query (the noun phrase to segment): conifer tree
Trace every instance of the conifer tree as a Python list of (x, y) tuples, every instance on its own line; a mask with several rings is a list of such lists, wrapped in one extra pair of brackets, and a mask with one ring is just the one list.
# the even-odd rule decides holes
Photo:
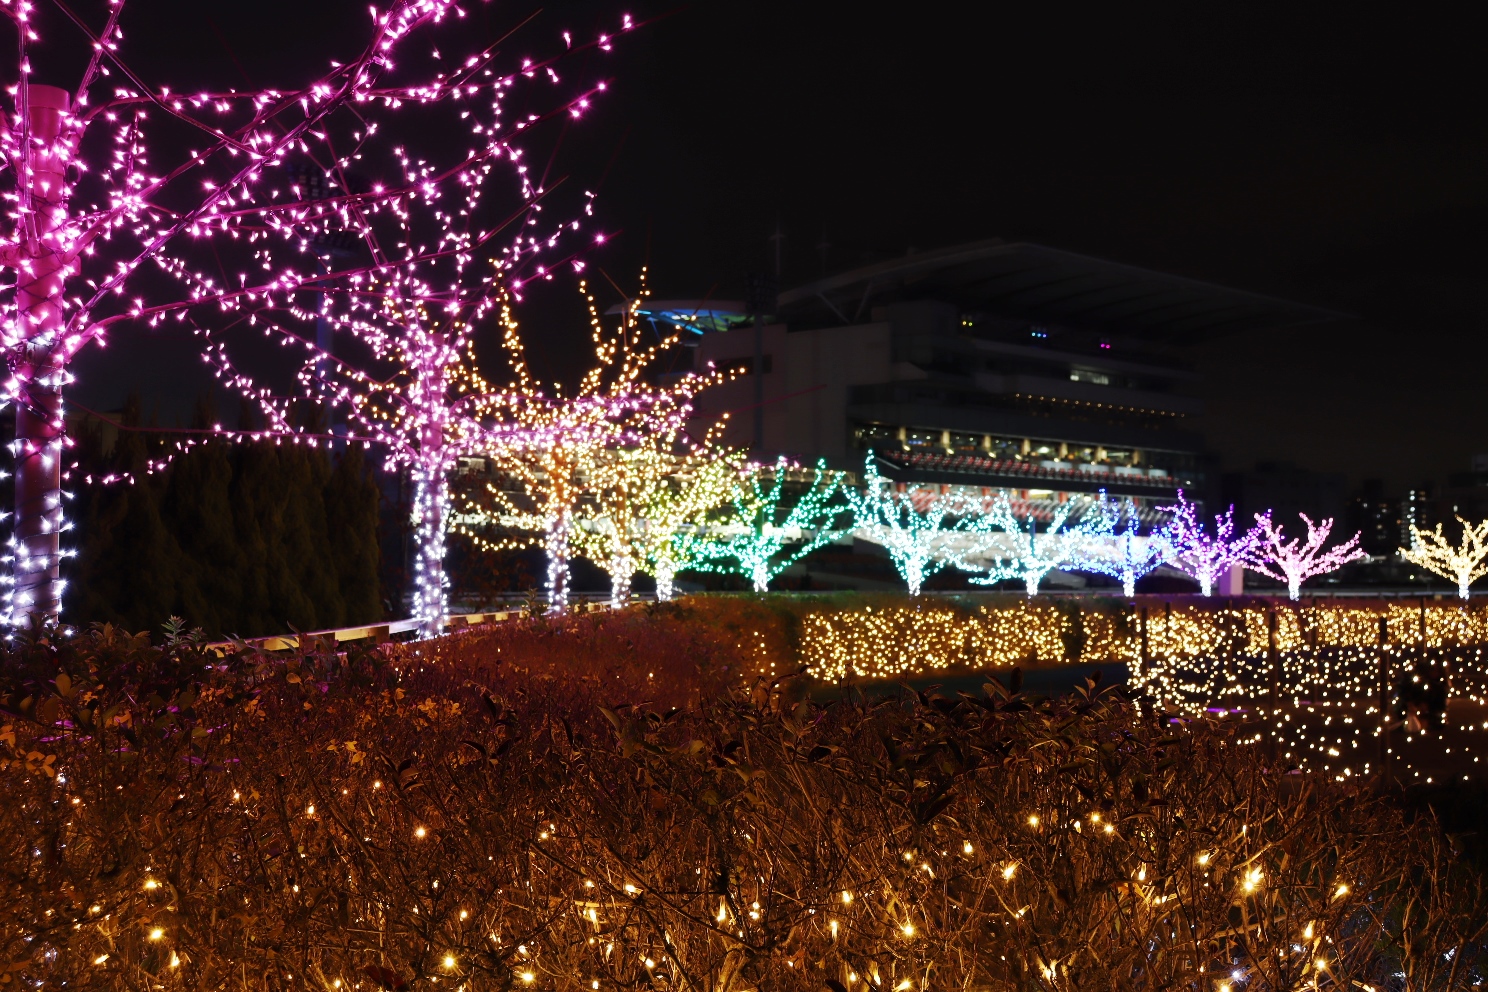
[(337, 457), (324, 493), (324, 505), (332, 556), (344, 609), (343, 623), (349, 625), (375, 622), (383, 617), (379, 592), (378, 491), (365, 460), (363, 449), (357, 445), (349, 445)]

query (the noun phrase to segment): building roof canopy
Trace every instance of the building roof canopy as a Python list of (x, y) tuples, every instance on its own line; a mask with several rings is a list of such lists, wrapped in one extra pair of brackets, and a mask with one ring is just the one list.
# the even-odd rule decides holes
[(965, 313), (985, 312), (995, 316), (1093, 329), (1173, 344), (1230, 333), (1292, 326), (1344, 318), (1346, 314), (1028, 243), (1007, 243), (996, 239), (918, 253), (827, 277), (779, 294), (779, 317), (791, 323), (856, 323), (868, 319), (872, 306), (908, 300), (933, 299), (956, 305)]

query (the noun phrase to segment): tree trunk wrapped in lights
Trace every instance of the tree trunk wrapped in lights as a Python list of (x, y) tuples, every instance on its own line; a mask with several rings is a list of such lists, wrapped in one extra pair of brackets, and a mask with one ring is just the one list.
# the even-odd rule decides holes
[(1307, 539), (1295, 538), (1287, 539), (1282, 529), (1272, 521), (1271, 511), (1254, 515), (1257, 522), (1257, 543), (1246, 557), (1245, 566), (1286, 584), (1290, 600), (1299, 600), (1301, 583), (1309, 578), (1330, 573), (1350, 562), (1368, 558), (1367, 554), (1358, 548), (1359, 533), (1333, 548), (1324, 549), (1333, 525), (1332, 517), (1315, 524), (1306, 514), (1299, 514), (1307, 529)]
[(1454, 582), (1460, 598), (1468, 600), (1470, 583), (1488, 574), (1488, 519), (1473, 526), (1460, 516), (1456, 516), (1462, 530), (1462, 540), (1455, 546), (1448, 542), (1440, 522), (1434, 531), (1427, 531), (1410, 524), (1411, 544), (1400, 549), (1401, 556), (1406, 560)]
[(999, 532), (992, 518), (982, 512), (980, 500), (949, 492), (938, 492), (926, 499), (917, 499), (917, 493), (899, 490), (878, 472), (876, 456), (870, 451), (865, 460), (862, 492), (849, 488), (845, 490), (854, 516), (854, 536), (879, 545), (886, 550), (912, 596), (918, 596), (925, 581), (947, 567), (968, 568), (967, 559), (984, 553), (995, 545)]
[[(360, 53), (303, 86), (180, 94), (145, 83), (121, 53), (123, 0), (112, 0), (96, 30), (67, 12), (91, 45), (91, 55), (72, 89), (34, 84), (24, 77), (7, 87), (15, 103), (0, 134), (0, 148), (14, 178), (14, 209), (0, 237), (0, 264), (16, 272), (0, 334), (10, 367), (0, 398), (17, 409), (16, 512), (5, 613), (12, 624), (32, 612), (55, 617), (60, 605), (63, 510), (64, 413), (61, 397), (74, 355), (121, 323), (147, 328), (174, 319), (259, 325), (261, 310), (283, 306), (296, 292), (320, 291), (354, 274), (368, 276), (421, 251), (420, 245), (374, 244), (378, 220), (451, 187), (473, 188), (499, 161), (510, 161), (522, 179), (521, 228), (502, 256), (508, 272), (524, 265), (558, 233), (535, 230), (537, 202), (546, 192), (533, 184), (511, 139), (544, 116), (502, 117), (502, 102), (518, 81), (557, 85), (556, 60), (527, 61), (514, 73), (497, 72), (497, 48), (470, 45), (470, 31), (453, 0), (390, 0), (352, 28), (367, 37)], [(381, 168), (380, 149), (396, 154), (398, 123), (406, 118), (467, 136), (458, 153), (407, 164), (397, 178), (356, 189), (347, 180), (348, 169)], [(31, 3), (4, 0), (0, 12), (16, 23), (24, 74), (46, 60)], [(319, 254), (339, 234), (368, 249), (351, 267), (328, 276)], [(596, 80), (555, 101), (553, 116), (580, 116), (606, 84)], [(283, 179), (294, 162), (308, 162), (330, 193), (314, 200)], [(481, 247), (507, 224), (502, 220), (464, 232), (466, 251)], [(200, 269), (199, 241), (213, 239), (212, 266)], [(613, 34), (567, 49), (612, 48)], [(455, 209), (446, 218), (457, 228), (471, 221)]]
[(1212, 538), (1205, 530), (1197, 514), (1197, 508), (1179, 489), (1177, 505), (1162, 508), (1173, 515), (1166, 529), (1174, 548), (1171, 564), (1198, 581), (1203, 597), (1211, 596), (1215, 581), (1236, 564), (1243, 565), (1260, 540), (1260, 531), (1256, 526), (1238, 537), (1234, 534), (1233, 505), (1223, 515), (1216, 515)]

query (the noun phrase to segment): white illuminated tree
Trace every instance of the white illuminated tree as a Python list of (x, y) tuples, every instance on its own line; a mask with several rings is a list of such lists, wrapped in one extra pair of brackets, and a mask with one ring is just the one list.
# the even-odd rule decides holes
[(967, 567), (966, 560), (984, 553), (996, 543), (999, 531), (980, 506), (980, 502), (952, 493), (937, 493), (918, 506), (914, 493), (898, 491), (893, 482), (882, 477), (877, 468), (877, 460), (871, 450), (866, 457), (862, 492), (849, 487), (845, 491), (854, 516), (854, 535), (885, 548), (912, 596), (918, 596), (925, 581), (948, 567)]
[(1172, 564), (1199, 582), (1202, 595), (1211, 596), (1215, 581), (1235, 565), (1244, 565), (1260, 538), (1258, 526), (1236, 537), (1233, 519), (1233, 505), (1224, 514), (1215, 516), (1213, 536), (1208, 533), (1198, 518), (1196, 505), (1185, 498), (1183, 491), (1179, 489), (1177, 505), (1162, 509), (1173, 514), (1166, 530), (1173, 546)]
[(1488, 519), (1471, 526), (1463, 517), (1456, 516), (1462, 528), (1462, 540), (1456, 545), (1451, 544), (1446, 537), (1441, 523), (1432, 531), (1421, 530), (1413, 522), (1410, 526), (1412, 541), (1410, 546), (1400, 548), (1400, 554), (1406, 560), (1455, 582), (1461, 599), (1469, 599), (1469, 588), (1472, 582), (1488, 574)]
[(1289, 600), (1299, 600), (1301, 583), (1309, 578), (1331, 573), (1349, 562), (1369, 557), (1358, 547), (1359, 533), (1333, 548), (1324, 549), (1334, 522), (1330, 517), (1316, 524), (1305, 514), (1299, 514), (1308, 529), (1306, 538), (1286, 538), (1282, 529), (1274, 523), (1269, 510), (1257, 515), (1257, 543), (1246, 557), (1245, 566), (1287, 584)]
[(987, 558), (977, 563), (984, 574), (971, 579), (975, 584), (994, 585), (1007, 579), (1021, 579), (1025, 583), (1028, 597), (1035, 596), (1043, 579), (1052, 571), (1073, 565), (1078, 561), (1079, 537), (1067, 524), (1081, 504), (1073, 500), (1057, 505), (1044, 531), (1040, 531), (1035, 517), (1030, 513), (1025, 520), (1019, 520), (1014, 512), (1007, 491), (1001, 490), (995, 496), (988, 515), (990, 524), (1003, 533), (998, 545)]

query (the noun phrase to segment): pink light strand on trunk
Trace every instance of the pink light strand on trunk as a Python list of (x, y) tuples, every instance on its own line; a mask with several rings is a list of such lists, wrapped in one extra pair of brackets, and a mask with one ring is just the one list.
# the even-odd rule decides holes
[(27, 152), (20, 165), (28, 171), (20, 179), (26, 222), (14, 246), (17, 277), (15, 297), (16, 320), (25, 334), (10, 354), (11, 376), (6, 391), (13, 395), (16, 409), (15, 472), (15, 526), (9, 554), (12, 558), (12, 610), (54, 616), (61, 610), (60, 536), (64, 526), (61, 475), (65, 438), (62, 399), (67, 357), (62, 342), (64, 318), (61, 300), (67, 268), (67, 193), (63, 119), (69, 107), (69, 94), (62, 88), (25, 83)]

